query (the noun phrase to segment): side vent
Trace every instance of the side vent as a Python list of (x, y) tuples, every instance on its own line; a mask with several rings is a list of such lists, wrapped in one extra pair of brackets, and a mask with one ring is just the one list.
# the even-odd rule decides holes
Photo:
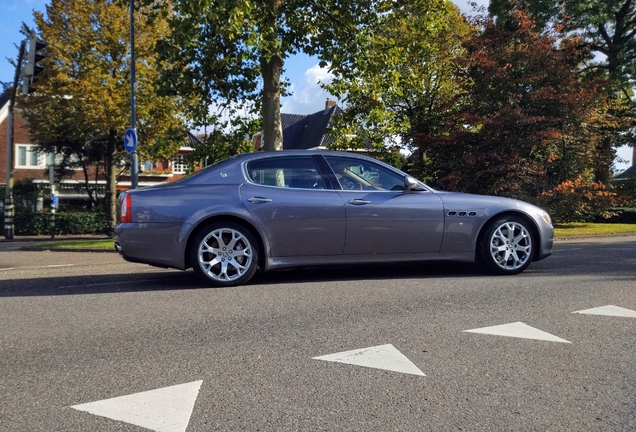
[(448, 211), (447, 216), (453, 217), (455, 216), (464, 217), (468, 216), (469, 217), (474, 217), (478, 215), (478, 211)]

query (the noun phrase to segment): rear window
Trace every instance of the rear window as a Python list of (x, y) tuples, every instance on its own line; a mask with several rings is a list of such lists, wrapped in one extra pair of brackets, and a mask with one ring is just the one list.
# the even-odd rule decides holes
[(289, 188), (316, 189), (324, 189), (324, 184), (317, 166), (313, 158), (309, 156), (305, 157), (275, 157), (256, 160), (248, 162), (246, 166), (246, 170), (250, 181), (255, 184), (278, 187)]

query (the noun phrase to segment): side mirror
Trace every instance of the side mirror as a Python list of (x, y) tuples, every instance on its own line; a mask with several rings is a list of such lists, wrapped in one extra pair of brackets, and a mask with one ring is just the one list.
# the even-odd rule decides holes
[(413, 177), (409, 175), (406, 175), (404, 185), (407, 190), (416, 191), (425, 191), (426, 189), (424, 186)]

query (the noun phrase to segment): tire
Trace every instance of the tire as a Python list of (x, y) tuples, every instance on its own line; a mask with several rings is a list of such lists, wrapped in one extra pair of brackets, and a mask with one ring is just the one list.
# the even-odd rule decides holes
[(246, 283), (253, 277), (258, 265), (258, 243), (249, 230), (239, 224), (221, 221), (209, 225), (197, 234), (190, 248), (190, 261), (197, 276), (211, 286), (220, 287), (225, 287), (241, 285)]
[(522, 272), (531, 264), (534, 251), (534, 243), (529, 223), (519, 217), (507, 216), (492, 221), (485, 227), (483, 236), (480, 237), (480, 242), (477, 246), (479, 261), (484, 270), (491, 274), (502, 275), (514, 275)]

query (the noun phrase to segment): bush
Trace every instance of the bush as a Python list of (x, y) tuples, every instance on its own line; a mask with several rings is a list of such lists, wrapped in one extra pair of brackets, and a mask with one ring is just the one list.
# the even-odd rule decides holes
[[(105, 213), (96, 211), (94, 212), (64, 212), (56, 213), (55, 218), (55, 235), (76, 234), (110, 234), (110, 229), (107, 224), (107, 219)], [(14, 219), (15, 235), (50, 235), (50, 227), (51, 217), (50, 213), (17, 213)]]
[(553, 220), (558, 223), (575, 222), (591, 222), (599, 218), (610, 218), (617, 213), (611, 209), (617, 207), (624, 203), (625, 199), (621, 197), (613, 190), (608, 190), (605, 185), (581, 178), (571, 181), (564, 182), (552, 190), (542, 193), (539, 199), (539, 205), (548, 210)]
[(636, 224), (636, 208), (615, 208), (617, 209), (612, 209), (615, 214), (609, 218), (598, 218), (593, 222), (602, 223), (613, 223), (632, 224)]

